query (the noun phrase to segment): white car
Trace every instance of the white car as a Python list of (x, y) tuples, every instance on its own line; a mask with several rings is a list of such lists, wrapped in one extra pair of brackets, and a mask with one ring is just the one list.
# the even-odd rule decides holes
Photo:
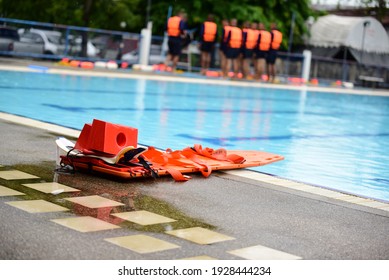
[[(149, 63), (150, 65), (163, 63), (164, 62), (166, 57), (162, 54), (161, 50), (161, 46), (155, 45), (151, 45), (149, 59)], [(122, 60), (127, 62), (130, 64), (135, 64), (139, 63), (139, 53), (138, 49), (133, 51), (122, 55)]]
[(32, 29), (24, 31), (20, 36), (20, 41), (31, 45), (32, 48), (34, 44), (43, 45), (43, 53), (46, 54), (59, 55), (64, 54), (65, 46), (61, 44), (61, 38), (62, 34), (57, 31), (51, 31), (36, 29)]
[[(43, 54), (64, 55), (66, 46), (65, 38), (63, 38), (62, 33), (58, 31), (54, 31), (37, 29), (30, 29), (21, 33), (21, 41), (26, 43), (30, 43), (31, 47), (35, 44), (43, 44)], [(72, 41), (72, 36), (68, 42), (67, 51), (68, 55), (80, 56), (81, 50), (81, 38), (79, 37), (73, 40)], [(97, 57), (100, 51), (88, 40), (87, 47), (87, 53), (88, 57)]]
[[(98, 48), (96, 48), (92, 42), (88, 40), (87, 43), (87, 53), (88, 57), (96, 57), (99, 55), (100, 51)], [(82, 39), (81, 37), (77, 37), (74, 41), (72, 47), (71, 52), (76, 55), (81, 55), (81, 49)]]

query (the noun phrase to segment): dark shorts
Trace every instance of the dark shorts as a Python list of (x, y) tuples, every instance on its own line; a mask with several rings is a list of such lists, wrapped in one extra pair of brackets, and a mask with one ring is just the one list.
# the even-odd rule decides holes
[(179, 37), (169, 37), (168, 44), (169, 54), (176, 56), (181, 54), (182, 45), (181, 44), (181, 38)]
[(252, 49), (244, 49), (243, 56), (245, 59), (252, 58), (254, 53), (254, 50)]
[(234, 59), (238, 58), (241, 52), (241, 48), (233, 48), (227, 47), (225, 53), (226, 57), (229, 59)]
[(266, 51), (257, 50), (256, 53), (256, 58), (259, 59), (266, 59), (267, 57), (268, 52)]
[(269, 49), (268, 54), (266, 58), (266, 62), (269, 64), (275, 64), (275, 63), (277, 56), (277, 50), (270, 50)]
[(202, 52), (206, 52), (208, 53), (212, 52), (212, 51), (214, 47), (214, 43), (212, 42), (201, 42), (201, 46), (200, 49)]
[(226, 49), (226, 44), (224, 43), (220, 43), (219, 46), (220, 51), (222, 51), (225, 55)]

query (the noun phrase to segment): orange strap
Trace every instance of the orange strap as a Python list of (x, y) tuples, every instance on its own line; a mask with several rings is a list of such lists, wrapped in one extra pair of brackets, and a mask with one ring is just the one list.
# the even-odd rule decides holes
[(194, 146), (194, 150), (199, 154), (204, 156), (210, 158), (223, 161), (228, 161), (236, 164), (240, 164), (244, 162), (246, 162), (245, 161), (244, 157), (235, 154), (231, 154), (227, 155), (227, 150), (220, 148), (215, 150), (207, 147), (203, 149), (201, 145), (199, 144), (195, 144)]
[(174, 157), (171, 153), (158, 151), (153, 147), (149, 147), (148, 149), (143, 155), (147, 160), (151, 162), (154, 167), (160, 168), (165, 170), (177, 181), (187, 181), (188, 177), (183, 175), (179, 170), (169, 167), (166, 166), (170, 164), (181, 166), (188, 165), (188, 163), (185, 163), (179, 160), (175, 154)]

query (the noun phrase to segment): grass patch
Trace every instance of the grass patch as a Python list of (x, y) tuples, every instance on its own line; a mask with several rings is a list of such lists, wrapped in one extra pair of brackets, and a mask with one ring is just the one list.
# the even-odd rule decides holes
[[(215, 229), (215, 227), (204, 222), (198, 219), (193, 218), (188, 216), (184, 213), (171, 205), (165, 202), (149, 196), (139, 195), (135, 200), (135, 204), (136, 208), (144, 210), (177, 220), (177, 222), (169, 223), (168, 230), (177, 229), (187, 228), (194, 227), (202, 227), (210, 229)], [(167, 231), (167, 225), (161, 224), (162, 225), (143, 226), (144, 230), (149, 231), (158, 232)]]

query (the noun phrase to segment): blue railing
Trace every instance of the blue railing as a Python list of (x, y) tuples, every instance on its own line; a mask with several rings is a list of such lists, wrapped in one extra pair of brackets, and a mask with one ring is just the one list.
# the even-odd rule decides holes
[[(78, 33), (79, 36), (84, 33), (96, 35), (108, 37), (105, 45), (98, 46), (100, 50), (109, 51), (112, 53), (119, 52), (120, 44), (124, 40), (132, 40), (131, 46), (127, 47), (127, 51), (131, 51), (137, 48), (141, 38), (140, 34), (127, 32), (94, 28), (76, 26), (41, 22), (8, 18), (0, 17), (0, 25), (15, 26), (13, 27), (28, 29), (32, 28), (56, 30), (61, 32), (63, 37), (62, 47), (64, 48), (62, 52), (53, 54), (41, 53), (21, 52), (0, 50), (0, 55), (3, 55), (19, 57), (26, 57), (46, 59), (60, 59), (64, 57), (76, 58), (81, 59), (86, 57), (82, 57), (69, 52), (71, 44), (71, 33)], [(103, 56), (93, 57), (87, 57), (87, 60), (116, 60), (114, 53), (111, 56), (107, 57)], [(92, 37), (87, 39), (93, 39)]]

